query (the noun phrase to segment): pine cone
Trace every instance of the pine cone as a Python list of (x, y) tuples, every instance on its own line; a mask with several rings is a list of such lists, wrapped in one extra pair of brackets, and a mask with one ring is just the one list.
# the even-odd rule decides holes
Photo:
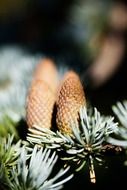
[(66, 73), (64, 79), (65, 80), (63, 80), (58, 93), (58, 96), (56, 104), (57, 106), (57, 113), (56, 120), (57, 126), (62, 133), (67, 134), (72, 134), (71, 121), (72, 120), (78, 120), (80, 107), (86, 105), (86, 101), (85, 96), (83, 89), (83, 87), (78, 76), (75, 72), (71, 71)]
[(38, 80), (44, 80), (55, 93), (58, 85), (58, 75), (57, 68), (56, 68), (54, 63), (51, 59), (47, 58), (44, 58), (44, 60), (43, 58), (37, 66), (34, 73), (33, 80), (33, 81)]
[(26, 106), (26, 120), (29, 128), (36, 124), (42, 127), (51, 128), (52, 116), (53, 111), (54, 107), (55, 99), (56, 95), (54, 94), (56, 93), (55, 90), (57, 87), (57, 71), (55, 66), (53, 62), (49, 59), (43, 59), (38, 65), (36, 69), (34, 74), (32, 83), (28, 94)]
[(26, 114), (26, 118), (28, 126), (31, 127), (35, 124), (40, 126), (43, 127), (47, 128), (51, 128), (51, 124), (53, 109), (55, 100), (55, 96), (52, 91), (49, 87), (44, 81), (40, 80), (36, 80), (33, 84), (31, 90), (30, 88), (29, 94), (27, 98)]

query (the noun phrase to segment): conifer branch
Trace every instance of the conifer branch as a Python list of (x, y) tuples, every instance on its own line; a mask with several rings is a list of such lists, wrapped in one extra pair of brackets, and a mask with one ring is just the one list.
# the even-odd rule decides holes
[[(48, 129), (41, 128), (38, 126), (33, 126), (33, 128), (29, 129), (29, 131), (27, 139), (31, 144), (37, 144), (42, 147), (45, 146), (49, 148), (54, 149), (59, 152), (62, 160), (71, 161), (76, 162), (77, 167), (76, 169), (77, 171), (82, 169), (82, 168), (85, 164), (90, 158), (95, 159), (100, 162), (102, 160), (101, 158), (101, 154), (103, 150), (103, 148), (106, 142), (106, 138), (111, 134), (117, 131), (117, 123), (113, 122), (114, 118), (112, 117), (104, 117), (100, 115), (100, 114), (95, 107), (94, 112), (88, 111), (87, 111), (85, 107), (81, 107), (79, 115), (80, 115), (80, 120), (78, 124), (78, 122), (73, 120), (71, 121), (71, 125), (73, 132), (72, 136), (68, 135), (62, 134), (58, 131), (56, 133)], [(93, 175), (94, 172), (92, 168), (92, 170), (91, 169)], [(91, 166), (93, 169), (93, 164)], [(90, 181), (93, 182), (93, 180)]]
[(106, 140), (110, 143), (114, 145), (121, 146), (119, 147), (127, 148), (127, 101), (123, 101), (123, 103), (119, 102), (117, 102), (117, 104), (112, 107), (113, 110), (119, 122), (119, 127), (117, 132), (116, 132), (114, 137), (110, 137)]
[(72, 174), (64, 179), (60, 181), (60, 179), (69, 169), (69, 167), (65, 168), (67, 169), (62, 169), (52, 178), (51, 179), (49, 178), (54, 166), (56, 162), (58, 157), (57, 158), (55, 151), (52, 155), (51, 152), (51, 150), (41, 148), (40, 150), (37, 150), (37, 146), (35, 146), (31, 155), (29, 159), (28, 154), (28, 153), (25, 147), (22, 147), (20, 157), (16, 166), (13, 167), (11, 172), (12, 176), (12, 183), (11, 185), (13, 190), (46, 190), (50, 189), (54, 190), (58, 190), (62, 188), (64, 183), (65, 183), (70, 180), (73, 176), (73, 174)]
[(0, 185), (1, 189), (3, 187), (5, 188), (6, 186), (6, 189), (11, 189), (9, 188), (10, 186), (10, 179), (9, 181), (10, 176), (11, 168), (16, 165), (17, 160), (20, 152), (20, 147), (21, 143), (19, 140), (15, 145), (13, 141), (14, 137), (15, 136), (8, 135), (8, 138), (5, 137), (0, 139)]

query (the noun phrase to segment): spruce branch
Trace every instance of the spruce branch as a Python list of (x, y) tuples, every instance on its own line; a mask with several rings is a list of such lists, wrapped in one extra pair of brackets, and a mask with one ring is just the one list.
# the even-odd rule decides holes
[(119, 126), (118, 130), (115, 134), (115, 137), (110, 137), (106, 140), (110, 143), (114, 145), (121, 146), (119, 147), (127, 148), (127, 101), (123, 101), (121, 104), (121, 102), (117, 102), (117, 104), (112, 107), (113, 111), (117, 118), (119, 122)]
[(16, 161), (18, 158), (20, 151), (21, 141), (18, 141), (15, 145), (13, 142), (14, 136), (12, 136), (8, 135), (8, 138), (1, 138), (0, 141), (0, 163), (3, 163), (7, 170), (9, 171), (12, 166), (15, 165)]
[(11, 185), (13, 190), (50, 190), (48, 189), (54, 190), (58, 190), (62, 188), (64, 183), (65, 183), (70, 180), (73, 176), (73, 174), (72, 174), (64, 179), (60, 180), (60, 178), (69, 170), (69, 166), (65, 169), (61, 169), (54, 177), (50, 179), (50, 175), (56, 162), (58, 157), (57, 157), (55, 151), (52, 155), (51, 152), (51, 150), (41, 148), (39, 151), (37, 148), (37, 146), (35, 146), (31, 155), (29, 159), (27, 148), (23, 147), (22, 146), (20, 157), (16, 166), (17, 167), (14, 166), (11, 171), (12, 175)]
[(79, 122), (76, 120), (71, 120), (71, 125), (73, 133), (70, 137), (70, 135), (61, 134), (59, 131), (55, 132), (54, 132), (48, 129), (42, 128), (36, 125), (29, 129), (29, 131), (27, 139), (31, 144), (37, 144), (40, 146), (46, 146), (47, 148), (54, 149), (60, 153), (61, 153), (61, 159), (63, 160), (76, 162), (77, 166), (76, 170), (78, 171), (82, 169), (86, 162), (89, 162), (90, 166), (90, 174), (91, 182), (95, 182), (95, 179), (93, 181), (93, 176), (94, 174), (94, 179), (95, 177), (93, 161), (94, 159), (100, 162), (102, 160), (101, 158), (101, 154), (103, 150), (104, 146), (106, 142), (106, 138), (112, 133), (113, 133), (118, 130), (117, 129), (117, 123), (113, 122), (114, 118), (112, 117), (105, 117), (101, 116), (99, 110), (98, 112), (96, 108), (92, 111), (94, 112), (89, 111), (88, 112), (84, 106), (80, 110), (79, 114), (80, 118)]
[(8, 173), (6, 170), (6, 169), (3, 163), (0, 163), (0, 189), (5, 190), (3, 189), (10, 190), (10, 183)]
[(20, 115), (20, 117), (24, 116), (24, 110), (26, 95), (28, 88), (29, 84), (31, 81), (33, 71), (35, 66), (38, 62), (41, 56), (42, 55), (32, 55), (27, 52), (27, 53), (21, 48), (17, 46), (5, 46), (1, 48), (0, 49), (0, 61), (1, 59), (0, 66), (0, 112), (2, 113), (5, 111), (12, 110)]
[(10, 175), (11, 168), (15, 165), (16, 165), (17, 160), (19, 155), (21, 142), (19, 140), (15, 145), (13, 141), (14, 140), (14, 136), (8, 135), (8, 137), (1, 138), (0, 141), (0, 185), (1, 189), (3, 187), (7, 189), (9, 189), (10, 185), (10, 180), (9, 180), (11, 173)]

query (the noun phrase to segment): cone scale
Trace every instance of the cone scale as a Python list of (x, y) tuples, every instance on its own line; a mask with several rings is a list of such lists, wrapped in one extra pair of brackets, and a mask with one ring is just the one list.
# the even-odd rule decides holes
[(60, 85), (58, 93), (57, 102), (56, 100), (57, 110), (56, 121), (58, 129), (64, 134), (70, 134), (72, 133), (71, 122), (73, 120), (78, 120), (79, 116), (79, 111), (81, 106), (86, 106), (86, 101), (84, 92), (83, 87), (80, 80), (79, 76), (74, 72), (72, 71), (70, 71), (66, 73), (63, 80)]
[(27, 123), (30, 128), (34, 125), (39, 125), (37, 126), (44, 127), (50, 129), (51, 127), (52, 117), (55, 101), (55, 91), (57, 87), (57, 70), (52, 60), (48, 59), (43, 59), (37, 66), (34, 73), (33, 78), (28, 94), (26, 104), (26, 119)]

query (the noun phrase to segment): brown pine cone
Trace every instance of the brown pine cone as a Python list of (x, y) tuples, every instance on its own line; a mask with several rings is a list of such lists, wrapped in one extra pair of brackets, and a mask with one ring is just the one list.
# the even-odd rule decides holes
[(33, 81), (38, 80), (44, 80), (55, 93), (58, 85), (58, 74), (57, 69), (53, 61), (54, 60), (52, 60), (48, 58), (45, 58), (41, 60), (37, 66), (34, 73), (33, 80)]
[(84, 92), (82, 84), (81, 84), (79, 76), (74, 72), (72, 71), (66, 73), (64, 78), (60, 86), (60, 88), (58, 92), (58, 96), (56, 104), (57, 106), (57, 111), (56, 120), (57, 126), (60, 131), (65, 134), (72, 134), (71, 121), (72, 120), (78, 120), (79, 116), (79, 111), (81, 106), (86, 106), (86, 101)]
[(40, 63), (37, 66), (34, 73), (32, 83), (28, 94), (26, 106), (26, 120), (29, 128), (36, 124), (42, 127), (51, 128), (52, 116), (53, 111), (55, 102), (56, 91), (58, 80), (58, 75), (57, 70), (53, 61), (47, 58), (43, 59), (42, 59)]
[(26, 114), (26, 119), (28, 126), (28, 127), (32, 127), (35, 124), (40, 126), (41, 127), (47, 128), (50, 129), (51, 127), (52, 116), (55, 99), (55, 95), (49, 87), (44, 81), (40, 80), (35, 80), (32, 85), (29, 91), (28, 98), (27, 96)]

